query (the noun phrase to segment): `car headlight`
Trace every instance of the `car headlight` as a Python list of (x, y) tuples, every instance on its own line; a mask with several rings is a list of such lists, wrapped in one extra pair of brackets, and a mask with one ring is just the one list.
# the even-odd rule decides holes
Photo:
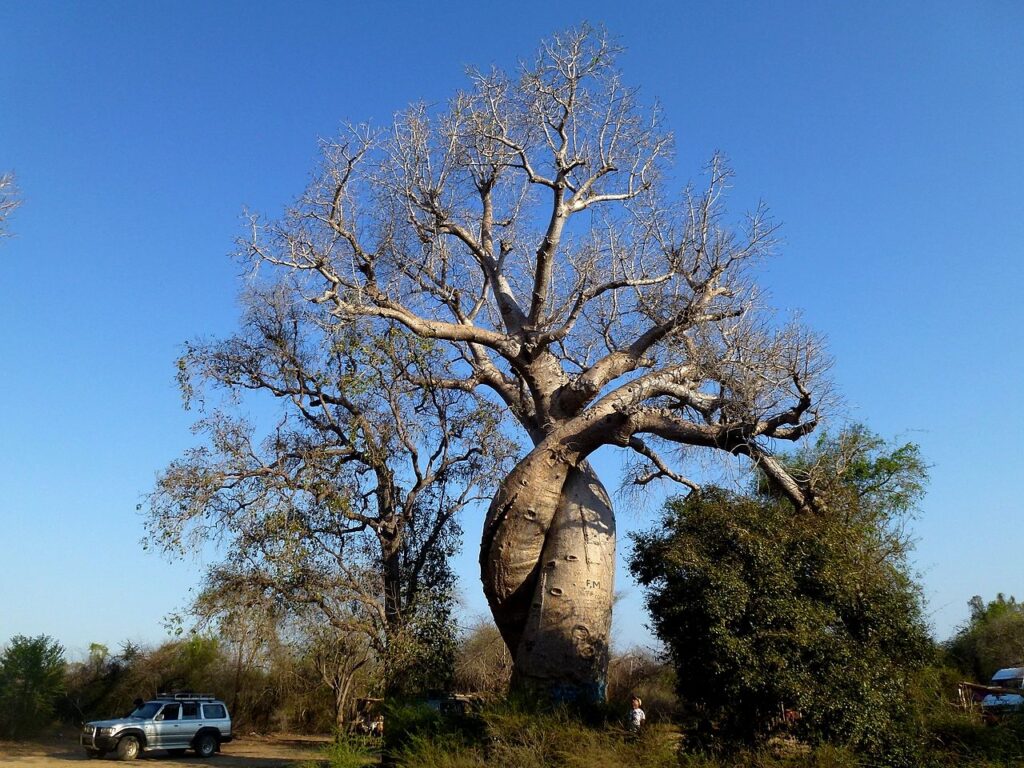
[(104, 727), (97, 729), (97, 734), (101, 736), (110, 736), (114, 733), (115, 729), (114, 727)]

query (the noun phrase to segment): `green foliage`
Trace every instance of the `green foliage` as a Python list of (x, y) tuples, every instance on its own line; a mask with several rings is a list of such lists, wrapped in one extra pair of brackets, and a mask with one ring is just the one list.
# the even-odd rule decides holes
[(920, 764), (929, 768), (958, 768), (969, 765), (973, 768), (988, 766), (1013, 766), (1017, 768), (1024, 762), (1024, 718), (1017, 716), (1006, 716), (995, 726), (985, 723), (976, 708), (964, 709), (958, 695), (958, 684), (963, 678), (961, 671), (947, 664), (933, 664), (924, 668), (916, 675), (911, 691), (913, 708), (921, 724), (923, 747)]
[(132, 680), (138, 691), (133, 695), (154, 695), (159, 692), (187, 690), (202, 691), (215, 689), (220, 682), (219, 675), (223, 660), (219, 640), (216, 636), (201, 634), (192, 634), (165, 643), (147, 654), (145, 662), (137, 666)]
[(63, 647), (49, 636), (42, 635), (32, 638), (19, 635), (13, 638), (0, 657), (0, 733), (10, 738), (22, 738), (36, 732), (50, 723), (54, 715), (54, 707), (64, 687), (64, 670)]
[(423, 749), (428, 743), (435, 748), (447, 751), (458, 751), (470, 740), (465, 732), (475, 730), (477, 722), (460, 718), (444, 717), (436, 710), (421, 701), (390, 700), (385, 715), (385, 752), (390, 755), (401, 755), (412, 749)]
[(323, 758), (301, 764), (296, 768), (323, 768), (326, 760), (326, 768), (361, 768), (365, 766), (376, 765), (380, 763), (379, 751), (364, 739), (342, 734), (332, 743), (323, 749)]
[(945, 646), (950, 656), (962, 672), (980, 682), (987, 682), (995, 671), (1001, 668), (1024, 664), (1024, 605), (1019, 604), (1013, 596), (1007, 597), (1000, 592), (995, 599), (986, 604), (980, 596), (973, 597), (969, 603), (971, 610), (970, 619)]
[(65, 693), (57, 705), (57, 715), (63, 721), (76, 723), (128, 710), (128, 704), (134, 697), (121, 692), (133, 659), (138, 660), (141, 649), (127, 642), (119, 654), (113, 656), (105, 645), (93, 643), (89, 647), (89, 656), (84, 662), (68, 664), (65, 671)]
[[(824, 433), (812, 444), (805, 444), (794, 454), (786, 458), (786, 465), (793, 476), (810, 487), (817, 497), (830, 505), (855, 511), (861, 523), (874, 525), (876, 534), (885, 536), (907, 516), (915, 512), (918, 502), (923, 495), (928, 477), (928, 467), (915, 443), (891, 446), (862, 425), (853, 425), (837, 436)], [(761, 478), (759, 490), (762, 494), (774, 495)]]
[[(763, 486), (745, 496), (714, 488), (667, 503), (661, 527), (634, 537), (633, 573), (647, 588), (647, 602), (657, 634), (666, 645), (677, 672), (677, 692), (692, 707), (688, 745), (696, 749), (759, 745), (784, 725), (811, 744), (845, 744), (880, 765), (915, 765), (916, 725), (907, 695), (912, 673), (927, 660), (931, 647), (922, 615), (919, 591), (906, 572), (907, 543), (900, 524), (921, 493), (925, 470), (915, 446), (884, 451), (881, 440), (857, 428), (791, 457), (790, 463), (814, 490), (824, 511), (819, 515), (797, 514), (789, 503)], [(787, 710), (799, 714), (798, 719), (782, 717)]]
[(922, 762), (932, 766), (971, 766), (992, 765), (1019, 767), (1024, 761), (1024, 718), (1017, 716), (1008, 718), (995, 727), (983, 723), (975, 712), (967, 712), (950, 707), (944, 712), (935, 714), (927, 720), (927, 753)]
[(394, 633), (388, 640), (388, 653), (383, 687), (389, 695), (403, 697), (435, 691), (451, 691), (457, 647), (457, 628), (451, 615), (451, 602), (449, 598), (438, 596), (438, 602), (431, 611), (420, 608), (421, 613), (413, 618), (403, 629), (402, 633)]
[(180, 645), (178, 650), (181, 667), (198, 678), (206, 672), (218, 659), (220, 648), (218, 638), (211, 636), (197, 634), (192, 636), (186, 641)]
[(421, 695), (429, 691), (446, 691), (452, 688), (458, 644), (458, 630), (454, 615), (457, 578), (449, 562), (459, 548), (462, 531), (455, 518), (449, 519), (442, 527), (418, 525), (415, 514), (403, 540), (400, 562), (403, 583), (415, 589), (408, 589), (401, 630), (391, 632), (388, 637), (384, 689), (392, 696), (400, 698)]

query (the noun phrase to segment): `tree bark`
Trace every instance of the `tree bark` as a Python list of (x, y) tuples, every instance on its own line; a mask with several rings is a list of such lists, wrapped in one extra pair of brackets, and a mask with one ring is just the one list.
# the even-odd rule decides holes
[(513, 686), (560, 701), (604, 701), (615, 572), (615, 520), (609, 497), (590, 465), (583, 461), (578, 468), (541, 446), (521, 461), (494, 498), (485, 528), (481, 562), (484, 585), (495, 619), (514, 659)]
[(339, 682), (334, 692), (335, 696), (335, 727), (339, 733), (344, 733), (346, 724), (346, 706), (349, 692), (354, 675), (344, 675), (344, 680)]

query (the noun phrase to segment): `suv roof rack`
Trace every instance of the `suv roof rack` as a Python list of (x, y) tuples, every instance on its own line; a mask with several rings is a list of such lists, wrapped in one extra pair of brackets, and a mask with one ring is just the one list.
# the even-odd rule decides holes
[(157, 694), (155, 699), (160, 700), (191, 701), (213, 701), (217, 699), (213, 694), (207, 693), (199, 693), (187, 692), (173, 693), (163, 692)]

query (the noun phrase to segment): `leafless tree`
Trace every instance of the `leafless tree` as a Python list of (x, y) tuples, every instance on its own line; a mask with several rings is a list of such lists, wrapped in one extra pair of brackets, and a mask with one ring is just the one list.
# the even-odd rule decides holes
[(335, 727), (342, 732), (349, 723), (353, 708), (353, 694), (358, 676), (372, 664), (375, 658), (374, 651), (365, 634), (351, 632), (340, 635), (329, 628), (312, 623), (307, 625), (306, 637), (310, 648), (313, 664), (325, 685), (331, 690), (334, 699)]
[(381, 329), (398, 324), (448, 356), (430, 384), (463, 393), (486, 392), (530, 439), (532, 448), (505, 478), (489, 506), (481, 549), (482, 580), (495, 620), (515, 659), (516, 682), (563, 696), (603, 696), (613, 589), (615, 522), (609, 498), (586, 458), (602, 445), (620, 446), (636, 454), (633, 482), (644, 485), (662, 477), (695, 488), (682, 468), (696, 451), (746, 456), (803, 510), (814, 502), (773, 456), (772, 441), (795, 441), (813, 430), (828, 390), (821, 342), (796, 324), (778, 325), (762, 305), (750, 268), (774, 249), (776, 229), (762, 206), (733, 225), (722, 206), (731, 175), (721, 156), (711, 159), (704, 184), (672, 195), (663, 176), (674, 141), (661, 125), (658, 110), (644, 107), (616, 70), (617, 47), (604, 33), (583, 27), (554, 37), (514, 76), (498, 70), (470, 73), (471, 87), (441, 109), (413, 105), (384, 132), (355, 127), (324, 147), (324, 164), (307, 190), (279, 222), (253, 218), (248, 252), (254, 265), (284, 270), (311, 304), (343, 324)]
[(0, 174), (0, 237), (9, 234), (6, 229), (6, 221), (11, 213), (20, 205), (21, 201), (18, 196), (13, 173)]

